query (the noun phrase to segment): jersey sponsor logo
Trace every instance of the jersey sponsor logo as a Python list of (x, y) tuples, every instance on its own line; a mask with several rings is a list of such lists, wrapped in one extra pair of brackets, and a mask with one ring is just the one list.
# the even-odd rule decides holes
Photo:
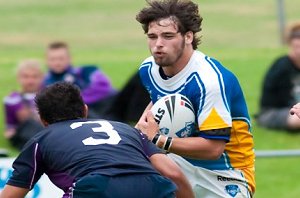
[(226, 177), (220, 176), (218, 174), (217, 179), (219, 181), (225, 181), (223, 182), (230, 181), (235, 181), (242, 182), (242, 183), (246, 181), (244, 181), (239, 179)]
[(239, 185), (235, 185), (233, 184), (231, 185), (227, 185), (225, 186), (225, 190), (231, 197), (235, 197), (237, 194), (241, 192), (238, 186)]

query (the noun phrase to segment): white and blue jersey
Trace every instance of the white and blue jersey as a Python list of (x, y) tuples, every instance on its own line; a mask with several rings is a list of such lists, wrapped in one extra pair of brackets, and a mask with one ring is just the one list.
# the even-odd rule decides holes
[[(195, 166), (201, 167), (212, 170), (227, 170), (253, 168), (254, 164), (253, 139), (250, 129), (250, 121), (246, 104), (240, 85), (235, 75), (224, 67), (216, 60), (207, 56), (199, 51), (194, 51), (187, 65), (177, 74), (170, 78), (164, 78), (162, 70), (160, 66), (156, 64), (153, 57), (147, 58), (142, 64), (140, 68), (140, 76), (145, 87), (148, 91), (153, 103), (163, 96), (174, 93), (179, 93), (187, 97), (191, 102), (196, 113), (198, 129), (190, 136), (196, 136), (208, 139), (221, 139), (227, 141), (225, 150), (220, 159), (216, 160), (203, 160), (185, 159)], [(245, 174), (250, 184), (254, 188), (254, 172), (250, 171)], [(214, 130), (217, 129), (224, 129), (231, 128), (230, 134), (226, 133), (222, 130)]]

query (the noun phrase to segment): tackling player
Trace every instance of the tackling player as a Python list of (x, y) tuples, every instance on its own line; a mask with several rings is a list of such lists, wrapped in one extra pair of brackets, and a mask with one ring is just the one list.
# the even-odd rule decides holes
[(29, 141), (13, 164), (14, 171), (1, 194), (0, 198), (23, 198), (31, 190), (42, 174), (46, 173), (54, 184), (65, 192), (63, 198), (102, 198), (120, 198), (164, 198), (175, 197), (176, 186), (168, 179), (160, 175), (159, 172), (172, 179), (178, 187), (177, 197), (194, 197), (192, 189), (179, 167), (165, 155), (139, 131), (125, 124), (103, 120), (95, 120), (85, 119), (87, 112), (87, 107), (83, 102), (79, 89), (68, 83), (57, 83), (41, 91), (35, 99), (41, 119), (46, 128)]
[[(200, 40), (196, 33), (201, 31), (202, 18), (199, 14), (198, 6), (191, 1), (163, 0), (161, 1), (147, 1), (149, 6), (141, 10), (136, 17), (137, 21), (141, 23), (144, 31), (148, 38), (148, 45), (152, 55), (143, 62), (140, 68), (140, 75), (144, 85), (149, 92), (152, 101), (145, 111), (137, 125), (157, 146), (175, 154), (168, 155), (180, 165), (190, 181), (197, 197), (251, 197), (255, 191), (253, 137), (250, 131), (250, 121), (245, 100), (239, 83), (235, 75), (224, 67), (216, 59), (212, 58), (197, 50)], [(158, 134), (158, 127), (153, 118), (152, 114), (148, 111), (155, 102), (161, 97), (173, 93), (179, 93), (188, 97), (197, 113), (197, 130), (188, 137), (170, 138)]]

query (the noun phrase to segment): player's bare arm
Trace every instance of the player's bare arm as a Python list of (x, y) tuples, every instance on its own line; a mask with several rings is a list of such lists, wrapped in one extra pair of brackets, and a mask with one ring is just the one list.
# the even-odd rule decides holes
[(3, 190), (0, 194), (0, 198), (24, 198), (25, 196), (29, 191), (29, 189), (22, 188), (9, 185), (6, 185)]
[(193, 194), (192, 188), (186, 177), (184, 175), (178, 165), (169, 158), (164, 154), (155, 154), (150, 157), (151, 164), (155, 167), (154, 168), (157, 170), (163, 175), (171, 180), (176, 183), (178, 189), (176, 193), (176, 197), (180, 198), (184, 198), (186, 197), (193, 198), (194, 196), (194, 192)]
[[(207, 139), (199, 137), (188, 137), (186, 138), (172, 138), (172, 144), (169, 149), (170, 152), (183, 156), (190, 158), (196, 159), (200, 159), (213, 160), (217, 159), (223, 154), (226, 143), (225, 140), (217, 140)], [(156, 122), (151, 112), (152, 111), (148, 111), (146, 119), (147, 121), (138, 124), (138, 128), (147, 135), (150, 140), (152, 140), (159, 130), (158, 124)], [(167, 137), (161, 135), (159, 140), (157, 144), (158, 147), (163, 148), (166, 141), (167, 141)]]

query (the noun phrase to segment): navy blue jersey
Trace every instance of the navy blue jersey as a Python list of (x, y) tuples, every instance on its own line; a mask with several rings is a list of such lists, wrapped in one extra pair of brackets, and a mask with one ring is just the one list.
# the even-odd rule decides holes
[(29, 141), (13, 164), (14, 170), (12, 176), (8, 182), (9, 185), (30, 189), (34, 186), (43, 173), (46, 173), (52, 182), (57, 186), (66, 192), (77, 180), (88, 174), (95, 173), (107, 176), (116, 176), (130, 174), (159, 174), (150, 164), (149, 157), (154, 154), (162, 152), (139, 131), (125, 124), (102, 120), (95, 120), (77, 119), (79, 120), (66, 121), (53, 124), (49, 126)]

